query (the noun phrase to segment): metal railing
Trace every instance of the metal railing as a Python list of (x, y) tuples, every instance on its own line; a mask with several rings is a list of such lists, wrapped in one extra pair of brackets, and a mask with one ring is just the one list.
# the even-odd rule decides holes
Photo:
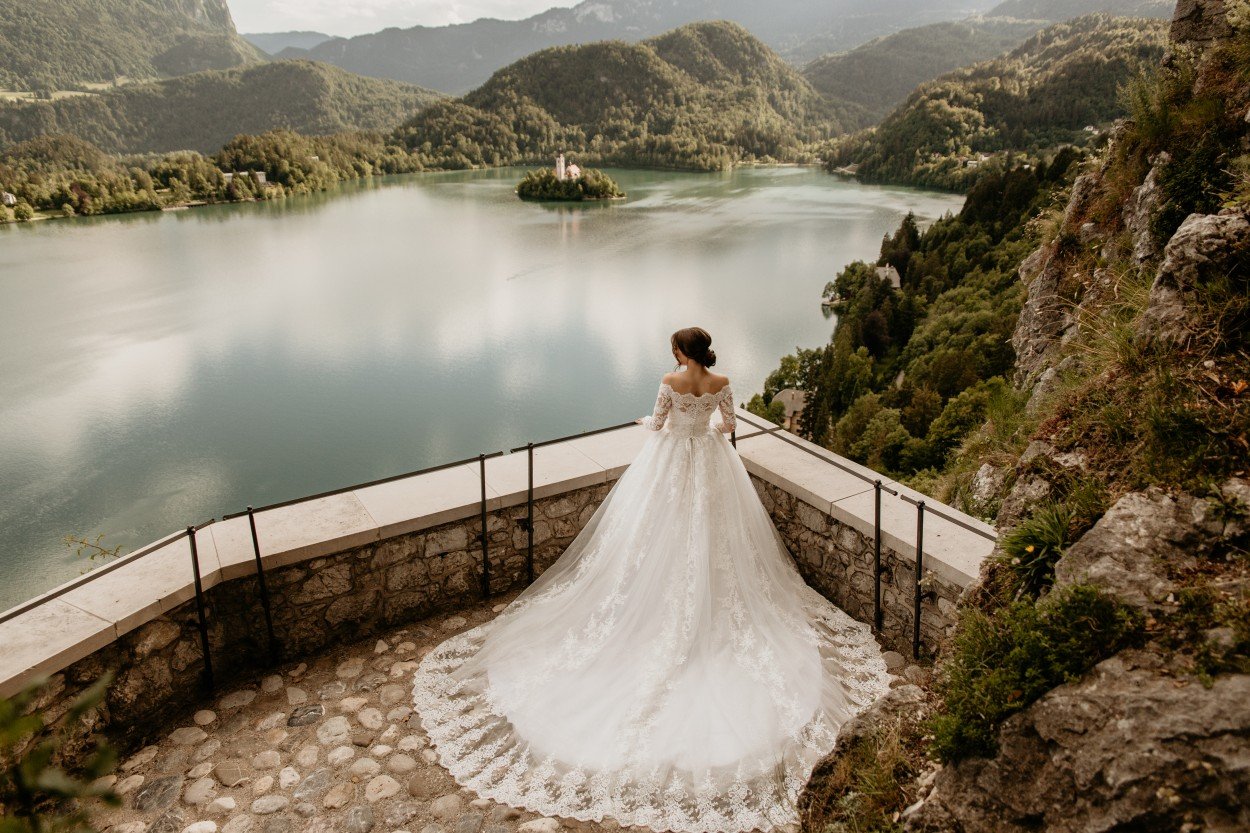
[(921, 638), (921, 613), (923, 600), (936, 595), (933, 591), (924, 591), (924, 519), (927, 512), (989, 540), (995, 540), (996, 536), (948, 514), (928, 506), (924, 499), (915, 499), (904, 493), (884, 485), (880, 478), (870, 478), (861, 472), (780, 433), (782, 426), (768, 428), (739, 416), (736, 418), (760, 430), (742, 437), (733, 437), (735, 448), (737, 440), (766, 435), (772, 436), (871, 485), (874, 491), (874, 628), (879, 634), (883, 625), (883, 608), (881, 602), (881, 495), (883, 491), (916, 507), (915, 563), (914, 567), (912, 652), (915, 659), (920, 658)]
[[(273, 503), (223, 515), (221, 522), (247, 516), (261, 605), (265, 622), (269, 665), (274, 667), (281, 659), (282, 647), (276, 635), (255, 515), (259, 513), (457, 467), (477, 462), (480, 485), (479, 516), (480, 531), (476, 543), (480, 544), (482, 569), (481, 590), (483, 599), (491, 598), (486, 461), (504, 455), (505, 451), (496, 451), (303, 497)], [(924, 517), (927, 512), (990, 540), (996, 537), (885, 485), (879, 477), (874, 479), (787, 436), (782, 425), (763, 426), (738, 416), (738, 420), (760, 430), (741, 436), (732, 431), (729, 438), (735, 449), (739, 441), (769, 435), (872, 485), (874, 492), (874, 628), (879, 634), (884, 623), (881, 596), (881, 496), (883, 491), (917, 507), (915, 581), (913, 624), (913, 657), (919, 658), (921, 605), (926, 597), (934, 594), (922, 590)], [(195, 595), (197, 625), (203, 660), (202, 685), (211, 692), (214, 682), (205, 595), (202, 583), (196, 535), (218, 521), (210, 518), (206, 523), (190, 526), (137, 552), (115, 560), (45, 594), (0, 614), (0, 624), (166, 547), (186, 536), (188, 540)], [(526, 580), (534, 581), (534, 451), (543, 447), (630, 427), (636, 423), (631, 421), (512, 448), (509, 453), (527, 452), (527, 488), (525, 528), (527, 532)]]

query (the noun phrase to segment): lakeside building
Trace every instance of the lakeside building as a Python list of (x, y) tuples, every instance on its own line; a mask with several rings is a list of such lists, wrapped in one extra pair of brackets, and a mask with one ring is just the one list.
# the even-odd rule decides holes
[(807, 396), (806, 391), (790, 388), (780, 390), (774, 395), (773, 400), (782, 402), (784, 409), (784, 413), (782, 425), (788, 431), (796, 432), (798, 419), (805, 406)]

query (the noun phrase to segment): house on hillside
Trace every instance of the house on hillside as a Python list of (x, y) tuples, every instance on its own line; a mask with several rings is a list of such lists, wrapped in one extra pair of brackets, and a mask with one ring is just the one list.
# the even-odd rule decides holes
[(17, 203), (17, 199), (16, 195), (10, 192), (4, 191), (0, 193), (0, 204), (6, 207), (14, 207)]
[(888, 281), (894, 289), (901, 289), (901, 276), (893, 265), (876, 266), (876, 274), (879, 279)]
[(246, 171), (242, 172), (223, 172), (223, 178), (228, 186), (236, 175), (247, 177), (251, 177), (256, 184), (266, 187), (268, 187), (267, 176), (266, 172), (262, 171)]
[(798, 418), (804, 408), (807, 395), (804, 391), (791, 388), (786, 388), (776, 393), (771, 401), (783, 403), (784, 411), (782, 426), (787, 430), (792, 431), (797, 430)]

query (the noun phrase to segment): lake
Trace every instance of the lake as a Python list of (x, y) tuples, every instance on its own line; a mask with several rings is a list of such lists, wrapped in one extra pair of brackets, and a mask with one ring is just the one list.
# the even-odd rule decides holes
[(673, 368), (667, 336), (684, 325), (705, 326), (740, 401), (755, 393), (783, 354), (828, 342), (832, 324), (819, 309), (822, 288), (851, 259), (875, 258), (882, 238), (910, 210), (926, 222), (961, 207), (962, 197), (842, 181), (813, 168), (761, 168), (714, 174), (610, 171), (630, 197), (622, 202), (576, 206), (521, 203), (512, 192), (521, 169), (395, 177), (285, 201), (0, 226), (0, 611), (79, 574), (88, 564), (63, 544), (65, 535), (87, 536), (129, 550), (179, 528), (230, 512), (619, 422), (649, 413), (660, 375)]

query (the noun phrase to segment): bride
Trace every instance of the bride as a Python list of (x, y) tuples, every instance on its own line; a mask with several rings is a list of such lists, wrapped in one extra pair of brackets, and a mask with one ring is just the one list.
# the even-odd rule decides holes
[(654, 432), (568, 550), (493, 621), (445, 641), (422, 660), (415, 678), (415, 706), (441, 762), (459, 783), (489, 799), (542, 814), (691, 833), (768, 830), (797, 822), (796, 798), (816, 762), (831, 749), (841, 725), (887, 690), (889, 677), (871, 632), (808, 587), (798, 574), (726, 434), (735, 428), (734, 406), (728, 379), (709, 370), (717, 361), (707, 332), (688, 327), (671, 336), (673, 356), (687, 369), (663, 377), (652, 415), (638, 421)]

